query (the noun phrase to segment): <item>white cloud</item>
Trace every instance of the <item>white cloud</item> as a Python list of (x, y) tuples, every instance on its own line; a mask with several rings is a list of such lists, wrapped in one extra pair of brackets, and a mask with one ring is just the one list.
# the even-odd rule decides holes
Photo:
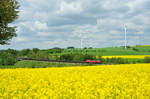
[(43, 30), (47, 30), (48, 28), (47, 23), (43, 23), (38, 21), (33, 22), (35, 21), (31, 22), (33, 21), (29, 22), (31, 21), (24, 21), (26, 22), (21, 22), (18, 24), (19, 26), (19, 30), (22, 30), (20, 28), (23, 27), (25, 27), (32, 31), (37, 32)]
[(44, 36), (42, 37), (50, 36), (52, 34), (49, 32), (39, 32), (38, 31), (37, 36)]
[(82, 12), (83, 10), (80, 3), (78, 2), (74, 2), (68, 3), (64, 1), (62, 1), (60, 5), (60, 9), (55, 13), (60, 14), (78, 14)]
[(22, 37), (18, 37), (14, 39), (14, 41), (19, 42), (23, 42), (27, 40), (27, 38)]
[(42, 23), (38, 21), (35, 21), (34, 25), (36, 29), (41, 30), (47, 30), (48, 28), (47, 23)]
[(134, 0), (130, 1), (126, 4), (128, 5), (130, 9), (129, 13), (132, 13), (139, 10), (144, 10), (144, 6), (147, 2), (149, 0)]
[(113, 30), (111, 31), (110, 32), (111, 35), (115, 35), (116, 36), (118, 34), (124, 33), (116, 30)]

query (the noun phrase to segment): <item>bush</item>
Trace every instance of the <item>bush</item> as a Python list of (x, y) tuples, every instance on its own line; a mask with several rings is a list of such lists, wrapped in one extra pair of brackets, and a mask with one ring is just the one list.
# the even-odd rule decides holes
[(60, 53), (64, 50), (63, 49), (56, 47), (54, 48), (50, 49), (49, 48), (48, 53), (54, 54), (56, 53)]
[(139, 49), (135, 48), (132, 49), (135, 51), (139, 51)]
[(107, 58), (105, 59), (103, 58), (101, 59), (102, 63), (107, 64), (128, 64), (129, 63), (128, 59), (120, 58)]
[(49, 55), (45, 52), (41, 51), (37, 51), (36, 53), (32, 51), (27, 55), (27, 57), (35, 59), (42, 59), (46, 60), (49, 59)]
[(144, 59), (144, 63), (150, 63), (150, 57), (145, 57)]
[(75, 47), (71, 46), (69, 47), (66, 48), (68, 49), (75, 49)]
[(92, 60), (96, 60), (96, 57), (92, 55), (86, 54), (65, 54), (61, 56), (60, 55), (60, 60), (69, 61), (79, 61)]
[(72, 61), (74, 56), (74, 54), (65, 54), (61, 56), (60, 55), (60, 60), (68, 61)]
[(5, 52), (0, 52), (0, 65), (14, 65), (16, 63), (16, 59), (15, 58), (12, 54)]
[(72, 60), (73, 61), (84, 61), (84, 57), (81, 55), (75, 55)]
[(125, 46), (128, 48), (133, 48), (130, 46)]

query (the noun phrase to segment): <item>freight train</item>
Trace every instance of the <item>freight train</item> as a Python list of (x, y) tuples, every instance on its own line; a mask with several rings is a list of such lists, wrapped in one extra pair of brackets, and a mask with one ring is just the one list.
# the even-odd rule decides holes
[(74, 63), (86, 63), (97, 64), (101, 64), (101, 61), (99, 60), (93, 60), (79, 61), (70, 61), (56, 60), (45, 60), (39, 59), (25, 58), (18, 58), (16, 59), (17, 61), (26, 60), (39, 61), (53, 62), (61, 62)]

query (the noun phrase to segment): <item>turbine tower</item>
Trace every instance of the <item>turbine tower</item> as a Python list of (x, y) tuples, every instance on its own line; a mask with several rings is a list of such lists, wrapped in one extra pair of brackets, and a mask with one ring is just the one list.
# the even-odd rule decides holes
[(87, 37), (87, 33), (82, 31), (80, 34), (80, 45), (81, 49), (85, 46), (83, 46), (85, 39), (86, 37), (87, 39), (86, 35)]
[(125, 50), (127, 47), (127, 27), (128, 26), (124, 25), (125, 35)]

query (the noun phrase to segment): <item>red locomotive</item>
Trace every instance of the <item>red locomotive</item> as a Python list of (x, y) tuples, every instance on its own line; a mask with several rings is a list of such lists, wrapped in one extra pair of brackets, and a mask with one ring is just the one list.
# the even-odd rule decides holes
[(93, 63), (100, 64), (102, 62), (99, 60), (86, 60), (86, 63)]

